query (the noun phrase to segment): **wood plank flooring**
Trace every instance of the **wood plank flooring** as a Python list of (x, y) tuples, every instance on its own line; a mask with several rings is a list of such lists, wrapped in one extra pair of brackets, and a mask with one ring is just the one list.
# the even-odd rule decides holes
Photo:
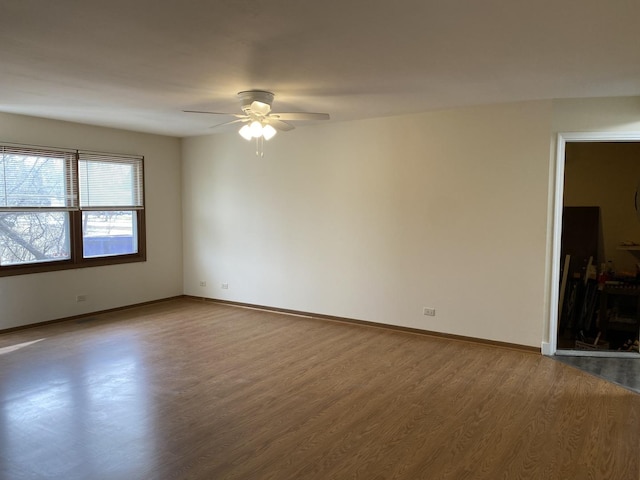
[(254, 480), (319, 479), (510, 479), (602, 479), (637, 480), (640, 476), (640, 396), (624, 389), (537, 354), (363, 326), (290, 316), (179, 298), (152, 305), (0, 335), (0, 479), (249, 479)]

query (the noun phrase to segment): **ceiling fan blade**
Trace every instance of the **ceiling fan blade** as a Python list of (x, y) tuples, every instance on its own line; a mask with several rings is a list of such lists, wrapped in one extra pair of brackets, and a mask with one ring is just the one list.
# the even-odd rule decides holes
[(299, 112), (279, 112), (270, 114), (270, 117), (282, 120), (298, 121), (299, 120), (329, 120), (330, 118), (329, 114), (325, 113)]
[(266, 116), (270, 111), (271, 110), (271, 106), (269, 104), (262, 102), (256, 100), (252, 102), (250, 106), (250, 110), (254, 113), (258, 114), (262, 116)]
[(272, 126), (277, 130), (282, 131), (289, 131), (294, 129), (295, 127), (294, 126), (290, 124), (272, 117), (273, 116), (269, 116), (268, 119), (268, 124)]
[(188, 113), (208, 114), (213, 115), (221, 115), (232, 116), (238, 118), (243, 118), (247, 115), (241, 114), (222, 112), (198, 111), (194, 110), (183, 110), (183, 112)]
[(215, 128), (223, 126), (238, 123), (242, 123), (247, 122), (251, 119), (247, 118), (241, 118), (237, 119), (222, 123), (210, 126), (209, 128)]

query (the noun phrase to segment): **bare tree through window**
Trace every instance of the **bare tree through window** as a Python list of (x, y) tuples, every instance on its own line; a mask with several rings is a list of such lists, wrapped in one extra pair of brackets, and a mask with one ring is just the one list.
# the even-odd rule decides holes
[(69, 258), (69, 223), (66, 209), (65, 158), (31, 156), (15, 154), (3, 154), (0, 164), (0, 206), (11, 207), (11, 211), (0, 212), (0, 261), (2, 265), (18, 264)]

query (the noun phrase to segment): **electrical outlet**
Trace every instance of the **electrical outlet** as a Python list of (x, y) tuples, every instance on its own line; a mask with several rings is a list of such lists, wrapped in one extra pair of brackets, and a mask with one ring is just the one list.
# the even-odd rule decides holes
[(207, 286), (207, 282), (205, 281), (200, 281), (199, 283), (200, 287), (205, 287)]
[(423, 310), (423, 315), (430, 316), (435, 316), (436, 314), (436, 310), (433, 308), (424, 307)]
[(84, 302), (87, 300), (87, 296), (85, 295), (77, 295), (76, 297), (76, 301), (77, 303)]
[(221, 283), (221, 288), (224, 289), (229, 289), (229, 284), (227, 283)]

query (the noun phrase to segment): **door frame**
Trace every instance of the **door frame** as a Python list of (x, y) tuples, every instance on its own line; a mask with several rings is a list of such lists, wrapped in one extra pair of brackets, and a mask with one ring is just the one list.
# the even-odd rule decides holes
[(574, 350), (557, 350), (557, 333), (559, 317), (559, 296), (561, 253), (562, 220), (563, 204), (566, 142), (640, 142), (640, 132), (569, 132), (557, 134), (555, 170), (555, 186), (554, 197), (552, 251), (550, 295), (549, 329), (548, 336), (549, 341), (548, 349), (543, 348), (543, 353), (553, 355), (590, 356), (634, 358), (640, 358), (640, 354), (628, 352), (598, 352)]

